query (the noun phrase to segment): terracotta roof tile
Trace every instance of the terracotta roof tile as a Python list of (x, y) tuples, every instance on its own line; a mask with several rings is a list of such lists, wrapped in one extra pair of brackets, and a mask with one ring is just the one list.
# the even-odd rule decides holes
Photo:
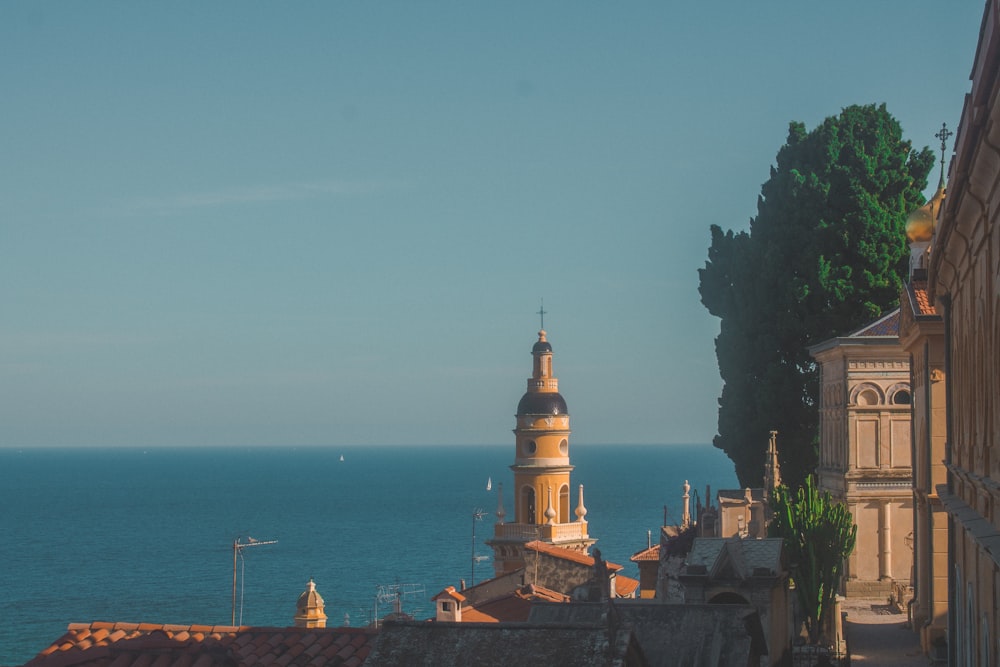
[[(594, 558), (577, 551), (551, 545), (538, 541), (532, 541), (525, 544), (524, 548), (565, 560), (571, 561), (592, 567), (595, 562)], [(609, 561), (605, 561), (609, 571), (616, 572), (622, 570), (623, 566), (613, 563)]]
[(928, 289), (927, 281), (913, 281), (910, 285), (910, 287), (914, 302), (918, 310), (917, 315), (936, 315), (936, 310), (930, 300)]
[(457, 592), (454, 586), (447, 586), (445, 589), (433, 597), (431, 601), (436, 601), (441, 598), (447, 598), (462, 602), (466, 601), (466, 596), (462, 595), (461, 593)]
[(375, 635), (375, 630), (359, 628), (275, 628), (112, 623), (97, 623), (88, 624), (71, 623), (65, 635), (40, 652), (27, 666), (34, 667), (68, 667), (85, 664), (89, 667), (197, 667), (214, 665), (222, 656), (243, 665), (280, 665), (284, 667), (297, 667), (309, 664), (338, 664), (352, 661), (359, 665), (369, 654)]
[(657, 544), (637, 552), (630, 557), (630, 561), (634, 562), (653, 561), (659, 561), (660, 545)]
[(639, 581), (635, 579), (621, 575), (617, 575), (615, 578), (615, 584), (616, 592), (619, 597), (630, 597), (639, 586)]

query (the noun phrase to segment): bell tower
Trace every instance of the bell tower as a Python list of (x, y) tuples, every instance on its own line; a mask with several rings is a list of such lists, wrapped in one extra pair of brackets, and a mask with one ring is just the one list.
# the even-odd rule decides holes
[(589, 538), (583, 496), (583, 485), (578, 486), (578, 505), (571, 511), (571, 497), (569, 443), (570, 428), (567, 404), (558, 389), (558, 380), (553, 374), (552, 347), (543, 328), (532, 348), (533, 364), (532, 375), (527, 381), (527, 390), (520, 400), (516, 415), (514, 464), (510, 467), (514, 474), (514, 504), (513, 523), (506, 523), (502, 495), (498, 499), (497, 521), (492, 539), (487, 542), (494, 550), (494, 566), (497, 576), (524, 566), (524, 543), (536, 540), (587, 554), (589, 547), (597, 540)]

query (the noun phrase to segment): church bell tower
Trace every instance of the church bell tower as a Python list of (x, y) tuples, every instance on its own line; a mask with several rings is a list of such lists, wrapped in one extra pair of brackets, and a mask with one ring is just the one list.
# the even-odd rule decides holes
[(532, 348), (533, 364), (532, 376), (527, 381), (527, 390), (520, 400), (516, 415), (514, 464), (510, 467), (514, 474), (514, 510), (512, 523), (505, 523), (506, 514), (503, 505), (502, 489), (498, 498), (497, 521), (492, 539), (487, 542), (494, 550), (494, 566), (497, 576), (524, 566), (524, 543), (536, 540), (586, 554), (595, 540), (589, 537), (583, 498), (583, 485), (578, 486), (578, 499), (576, 509), (571, 511), (571, 497), (569, 443), (570, 428), (567, 404), (558, 389), (558, 380), (553, 374), (552, 362), (553, 352), (544, 328)]

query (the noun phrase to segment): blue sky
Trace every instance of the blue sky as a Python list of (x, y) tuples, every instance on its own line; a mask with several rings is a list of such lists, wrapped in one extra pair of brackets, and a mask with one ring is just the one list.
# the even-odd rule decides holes
[(916, 146), (931, 145), (942, 122), (956, 126), (965, 95), (984, 4), (898, 1), (638, 3), (555, 2), (101, 3), (6, 2), (0, 5), (0, 305), (0, 446), (87, 445), (472, 444), (512, 442), (513, 414), (528, 375), (542, 297), (556, 371), (571, 412), (575, 443), (698, 443), (713, 438), (720, 385), (713, 344), (719, 325), (698, 302), (697, 271), (705, 262), (710, 224), (745, 229), (790, 119), (813, 125), (853, 103), (885, 102)]

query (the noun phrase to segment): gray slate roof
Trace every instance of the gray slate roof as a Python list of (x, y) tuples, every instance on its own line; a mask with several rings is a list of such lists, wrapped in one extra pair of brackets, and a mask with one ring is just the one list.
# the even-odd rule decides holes
[(755, 571), (767, 570), (772, 575), (781, 572), (781, 562), (782, 542), (781, 538), (752, 539), (699, 537), (695, 539), (694, 544), (686, 559), (687, 566), (704, 566), (708, 574), (715, 576), (730, 568), (738, 578), (745, 579), (753, 575)]
[(605, 625), (549, 625), (477, 623), (409, 622), (387, 622), (380, 632), (376, 645), (365, 664), (381, 667), (411, 667), (451, 665), (475, 665), (479, 667), (508, 667), (512, 665), (544, 665), (554, 667), (643, 667), (647, 664), (643, 659), (631, 631), (610, 633)]
[(545, 627), (552, 623), (592, 624), (602, 622), (632, 629), (648, 665), (659, 667), (682, 665), (689, 667), (705, 667), (757, 665), (759, 657), (767, 654), (766, 640), (758, 612), (752, 605), (690, 604), (671, 604), (650, 600), (616, 600), (611, 605), (591, 603), (557, 604), (534, 604), (528, 621)]

